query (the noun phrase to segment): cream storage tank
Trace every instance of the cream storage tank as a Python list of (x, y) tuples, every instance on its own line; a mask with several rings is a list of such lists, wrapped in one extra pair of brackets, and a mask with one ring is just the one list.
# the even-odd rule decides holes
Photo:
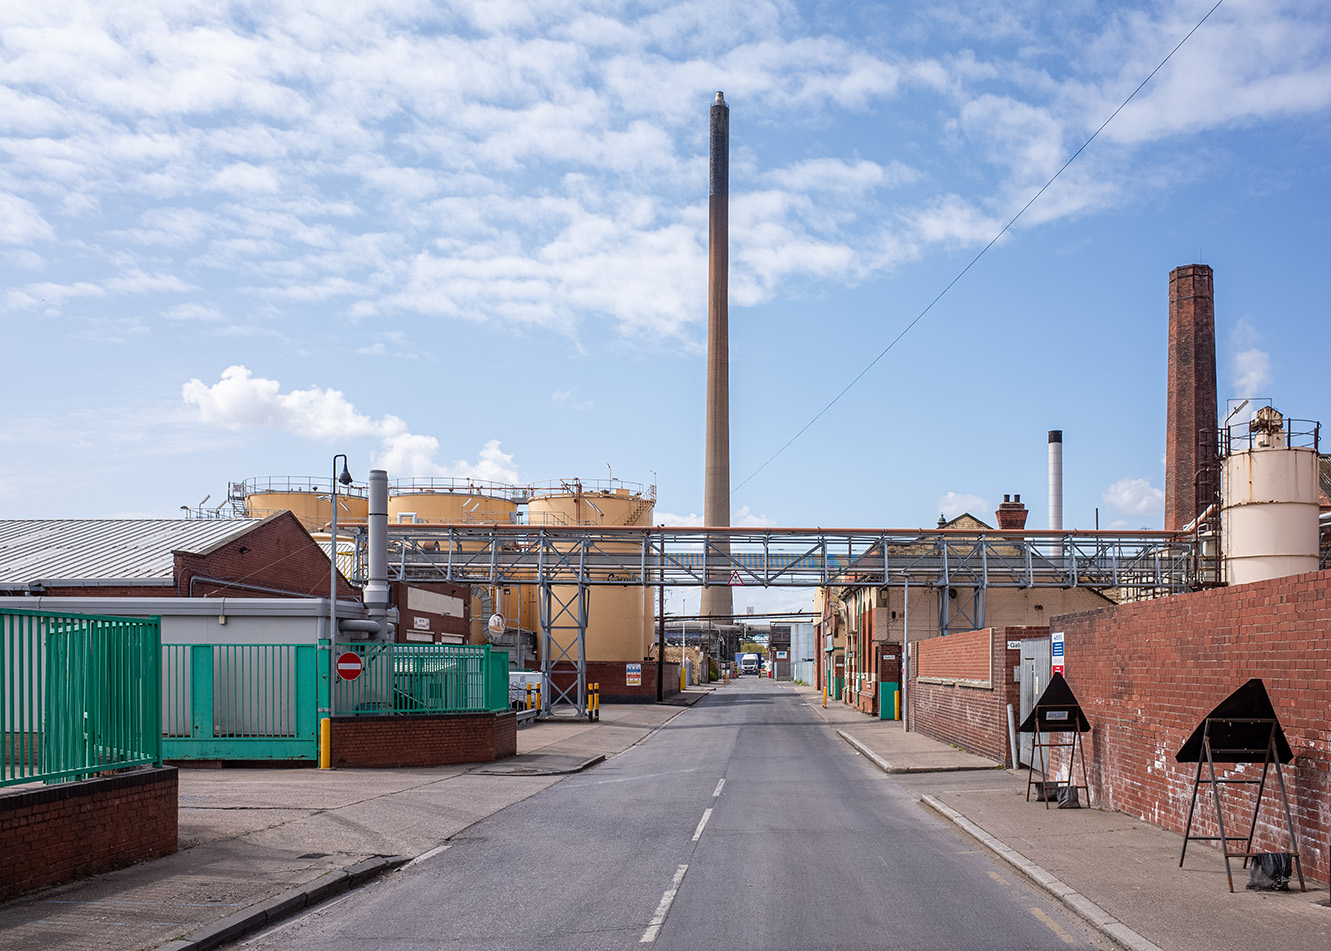
[[(528, 506), (528, 520), (531, 525), (579, 525), (612, 528), (611, 527), (651, 526), (656, 488), (614, 480), (596, 481), (568, 480), (536, 486)], [(598, 585), (590, 587), (585, 641), (586, 661), (640, 663), (646, 656), (653, 637), (654, 611), (654, 589), (637, 585), (615, 586)], [(570, 600), (573, 590), (557, 586), (557, 596)], [(629, 545), (627, 550), (637, 550), (637, 545)]]
[[(389, 484), (388, 519), (390, 526), (414, 524), (513, 524), (519, 521), (519, 507), (531, 493), (526, 487), (466, 478), (417, 478), (395, 480)], [(472, 643), (484, 643), (486, 624), (491, 613), (502, 607), (507, 618), (519, 627), (525, 619), (521, 597), (504, 598), (503, 593), (494, 589), (478, 590), (474, 585), (470, 614)]]
[[(330, 480), (311, 477), (259, 477), (245, 480), (241, 485), (245, 517), (263, 518), (284, 510), (291, 511), (309, 532), (327, 532), (331, 521)], [(337, 486), (339, 528), (365, 524), (368, 517), (368, 497), (365, 485)]]
[(1319, 566), (1318, 481), (1318, 448), (1319, 424), (1301, 420), (1287, 420), (1269, 405), (1256, 412), (1243, 433), (1225, 432), (1226, 452), (1222, 461), (1222, 548), (1226, 583), (1234, 585), (1314, 571)]

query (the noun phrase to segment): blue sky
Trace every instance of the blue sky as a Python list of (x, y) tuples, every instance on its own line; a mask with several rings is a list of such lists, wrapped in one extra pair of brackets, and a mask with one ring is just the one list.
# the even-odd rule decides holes
[(918, 315), (1197, 23), (1214, 2), (724, 2), (154, 2), (123, 4), (8, 0), (0, 14), (0, 307), (6, 354), (0, 379), (0, 512), (9, 517), (172, 515), (248, 476), (325, 474), (333, 452), (348, 452), (357, 479), (382, 464), (393, 477), (459, 475), (519, 482), (606, 477), (659, 485), (658, 521), (685, 521), (701, 511), (706, 303), (706, 153), (709, 105), (719, 89), (731, 105), (731, 344), (733, 520), (738, 524), (913, 527), (968, 509), (988, 521), (1004, 493), (1022, 493), (1035, 528), (1046, 524), (1046, 431), (1065, 430), (1066, 527), (1161, 525), (1168, 271), (1198, 261), (1216, 269), (1219, 398), (1266, 397), (1289, 416), (1331, 421), (1326, 383), (1331, 8), (1319, 0), (1227, 0), (1027, 213), (886, 356), (790, 448), (756, 472)]

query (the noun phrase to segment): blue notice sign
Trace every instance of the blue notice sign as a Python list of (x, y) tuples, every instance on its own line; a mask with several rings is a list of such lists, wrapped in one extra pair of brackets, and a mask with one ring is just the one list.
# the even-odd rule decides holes
[(1053, 673), (1063, 674), (1065, 670), (1065, 641), (1063, 632), (1051, 632), (1051, 667)]
[(626, 665), (626, 686), (641, 686), (641, 663), (630, 663)]

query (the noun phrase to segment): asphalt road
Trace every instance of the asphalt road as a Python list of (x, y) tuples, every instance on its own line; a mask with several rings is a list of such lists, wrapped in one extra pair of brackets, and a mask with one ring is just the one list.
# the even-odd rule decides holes
[(579, 949), (860, 949), (1054, 949), (1111, 947), (1108, 942), (919, 805), (901, 786), (860, 758), (791, 691), (750, 677), (713, 694), (632, 749), (479, 822), (438, 851), (372, 885), (241, 943), (249, 949)]

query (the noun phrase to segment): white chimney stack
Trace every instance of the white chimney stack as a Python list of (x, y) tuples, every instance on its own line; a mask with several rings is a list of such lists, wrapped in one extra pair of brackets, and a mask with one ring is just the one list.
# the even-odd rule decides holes
[(1063, 489), (1062, 430), (1050, 430), (1048, 434), (1048, 482), (1049, 504), (1049, 530), (1063, 530)]

